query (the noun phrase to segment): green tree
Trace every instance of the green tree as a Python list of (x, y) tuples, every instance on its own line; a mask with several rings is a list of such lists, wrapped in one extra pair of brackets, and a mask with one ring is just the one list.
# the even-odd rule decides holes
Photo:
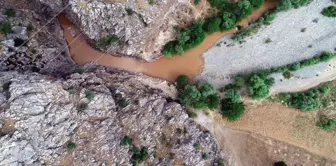
[(219, 99), (217, 95), (210, 95), (209, 97), (208, 95), (207, 101), (208, 99), (207, 103), (207, 107), (212, 110), (216, 109), (218, 108), (220, 103)]
[(323, 15), (329, 17), (336, 17), (336, 6), (330, 6), (328, 7), (323, 9), (322, 14)]
[(266, 98), (269, 94), (269, 87), (266, 85), (265, 80), (261, 79), (258, 75), (254, 75), (249, 79), (249, 83), (248, 88), (250, 94), (253, 99), (261, 99)]
[(251, 4), (254, 9), (258, 9), (263, 5), (264, 1), (265, 0), (249, 0)]
[(221, 103), (221, 112), (222, 116), (226, 117), (230, 120), (239, 120), (241, 116), (245, 110), (245, 104), (244, 106), (243, 102), (233, 102), (231, 99), (227, 98), (228, 99), (223, 99)]
[(233, 103), (234, 102), (240, 102), (241, 100), (241, 96), (239, 90), (235, 89), (228, 89), (226, 90), (225, 91), (225, 97), (231, 99)]
[(298, 94), (293, 96), (292, 99), (292, 103), (291, 105), (295, 108), (299, 109), (303, 111), (311, 111), (317, 109), (319, 105), (319, 100), (315, 98), (313, 92), (311, 95), (304, 93), (300, 93)]
[(188, 76), (184, 75), (180, 75), (176, 80), (177, 87), (178, 89), (182, 89), (187, 85), (189, 84), (189, 80)]
[(207, 98), (208, 96), (216, 94), (216, 90), (214, 86), (209, 83), (205, 83), (201, 85), (199, 90), (202, 96), (202, 97)]
[(288, 10), (293, 8), (293, 6), (291, 0), (280, 0), (278, 1), (277, 10), (280, 11), (288, 11)]
[(236, 14), (238, 19), (237, 20), (239, 21), (243, 19), (252, 14), (252, 7), (250, 2), (246, 0), (244, 0), (237, 3), (237, 9), (235, 10), (235, 14)]
[(236, 16), (232, 13), (224, 11), (221, 15), (222, 15), (221, 21), (222, 20), (220, 27), (221, 32), (222, 31), (226, 31), (231, 29), (235, 27), (237, 23)]
[(208, 18), (205, 23), (203, 27), (204, 27), (204, 30), (208, 33), (212, 33), (216, 32), (220, 30), (221, 20), (220, 18), (216, 17), (211, 17), (213, 18)]
[(195, 103), (200, 100), (201, 96), (201, 94), (197, 88), (195, 87), (197, 86), (186, 85), (184, 89), (184, 90), (180, 96), (181, 96), (181, 102), (182, 104), (191, 106)]
[(312, 3), (312, 0), (291, 0), (292, 6), (295, 8), (297, 8), (308, 5), (311, 1)]

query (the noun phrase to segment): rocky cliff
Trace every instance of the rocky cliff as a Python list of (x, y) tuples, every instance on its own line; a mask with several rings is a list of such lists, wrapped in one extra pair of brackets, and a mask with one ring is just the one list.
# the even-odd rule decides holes
[(129, 56), (147, 61), (151, 61), (161, 56), (161, 51), (165, 43), (173, 39), (175, 34), (173, 27), (177, 25), (184, 26), (190, 23), (193, 19), (202, 17), (209, 12), (210, 8), (207, 0), (202, 0), (200, 4), (196, 5), (191, 1), (163, 0), (165, 1), (151, 0), (94, 0), (36, 0), (36, 1), (49, 6), (51, 11), (55, 14), (63, 12), (79, 29), (86, 36), (93, 46), (97, 46), (101, 42), (105, 43), (109, 39), (115, 41), (101, 47), (96, 47), (108, 53)]
[[(137, 163), (145, 163), (145, 165), (216, 165), (223, 160), (220, 148), (211, 134), (196, 123), (186, 114), (185, 108), (175, 101), (176, 93), (175, 87), (165, 81), (148, 77), (140, 74), (131, 73), (88, 64), (74, 74), (74, 69), (78, 68), (71, 59), (65, 42), (62, 36), (62, 31), (58, 23), (49, 12), (50, 8), (44, 5), (36, 6), (34, 2), (14, 1), (1, 1), (0, 22), (12, 25), (8, 34), (1, 34), (0, 79), (0, 165), (131, 165)], [(16, 17), (9, 17), (3, 14), (10, 7), (16, 8)]]

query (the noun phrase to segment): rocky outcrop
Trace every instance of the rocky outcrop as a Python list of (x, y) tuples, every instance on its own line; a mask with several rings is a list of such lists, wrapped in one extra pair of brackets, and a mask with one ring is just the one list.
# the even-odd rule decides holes
[[(111, 164), (126, 165), (131, 165), (133, 152), (131, 146), (121, 144), (122, 139), (126, 136), (133, 138), (133, 145), (137, 147), (143, 147), (147, 149), (149, 157), (145, 162), (150, 165), (171, 165), (175, 164), (198, 165), (212, 165), (221, 160), (221, 153), (218, 145), (209, 132), (203, 129), (187, 116), (182, 106), (172, 100), (166, 101), (175, 92), (173, 87), (164, 81), (155, 80), (151, 78), (94, 66), (89, 66), (86, 73), (69, 75), (66, 79), (58, 79), (37, 74), (29, 74), (23, 75), (16, 72), (0, 72), (1, 91), (0, 96), (0, 125), (0, 165), (13, 165), (28, 164), (39, 165), (43, 164), (54, 165), (107, 165)], [(75, 148), (67, 146), (70, 142), (76, 144)]]
[[(4, 34), (0, 35), (0, 70), (5, 71), (36, 72), (61, 76), (72, 73), (76, 66), (69, 54), (66, 42), (63, 37), (62, 30), (58, 22), (49, 12), (46, 8), (41, 5), (37, 5), (31, 2), (24, 2), (0, 1), (0, 22), (10, 23), (12, 27), (10, 33), (5, 35)], [(16, 17), (9, 17), (4, 14), (7, 8), (16, 8)]]
[(184, 26), (190, 23), (193, 19), (197, 18), (204, 17), (204, 14), (208, 14), (209, 6), (207, 0), (202, 1), (200, 4), (196, 5), (189, 1), (165, 0), (166, 1), (148, 0), (131, 0), (127, 1), (121, 0), (56, 0), (36, 0), (36, 1), (50, 6), (50, 9), (57, 13), (64, 12), (71, 21), (79, 28), (82, 33), (86, 35), (89, 40), (96, 47), (98, 40), (114, 35), (118, 36), (118, 41), (112, 44), (107, 45), (106, 48), (97, 48), (112, 54), (117, 54), (141, 59), (147, 61), (151, 61), (161, 56), (161, 52), (164, 44), (173, 39), (175, 34), (174, 27), (177, 25)]

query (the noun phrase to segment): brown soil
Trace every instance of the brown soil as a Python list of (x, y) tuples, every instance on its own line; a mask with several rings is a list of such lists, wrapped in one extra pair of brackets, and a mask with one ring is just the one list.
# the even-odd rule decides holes
[(250, 132), (294, 145), (304, 149), (311, 153), (319, 155), (331, 160), (336, 160), (336, 132), (327, 132), (319, 128), (315, 125), (318, 119), (318, 111), (312, 112), (303, 112), (274, 103), (263, 102), (265, 103), (248, 103), (246, 111), (240, 120), (233, 122), (228, 121), (217, 114), (213, 114), (216, 123), (221, 124), (225, 124), (226, 127), (240, 130)]
[[(176, 77), (182, 74), (188, 75), (191, 79), (192, 78), (200, 73), (203, 65), (203, 61), (200, 55), (208, 49), (212, 47), (218, 39), (226, 35), (232, 34), (236, 32), (236, 30), (232, 30), (227, 32), (217, 32), (212, 34), (208, 36), (202, 44), (195, 48), (191, 50), (186, 52), (183, 56), (178, 56), (178, 55), (174, 58), (161, 58), (153, 62), (141, 62), (132, 58), (120, 57), (112, 55), (105, 54), (92, 48), (89, 44), (86, 43), (83, 35), (79, 34), (73, 38), (71, 35), (71, 31), (72, 23), (68, 20), (62, 15), (58, 17), (64, 31), (64, 35), (69, 45), (70, 52), (72, 57), (77, 64), (82, 65), (89, 62), (95, 62), (101, 65), (119, 68), (124, 69), (128, 71), (135, 72), (140, 72), (149, 75), (149, 76), (161, 78), (173, 82), (176, 78)], [(248, 18), (242, 21), (240, 25), (248, 26), (248, 22), (259, 17), (266, 11), (271, 8), (275, 7), (275, 2), (266, 2), (261, 9), (254, 11), (252, 15)]]

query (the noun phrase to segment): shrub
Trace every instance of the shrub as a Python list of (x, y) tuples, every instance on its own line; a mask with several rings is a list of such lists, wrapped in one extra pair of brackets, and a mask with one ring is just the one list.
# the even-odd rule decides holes
[(15, 17), (16, 15), (16, 10), (12, 8), (8, 8), (10, 9), (6, 9), (4, 13), (6, 15), (9, 17)]
[(86, 97), (88, 100), (92, 100), (94, 97), (94, 93), (92, 91), (88, 90), (85, 92)]
[(130, 8), (126, 8), (126, 11), (128, 15), (133, 15), (134, 13), (134, 11)]
[(225, 92), (225, 97), (231, 99), (232, 102), (240, 102), (241, 100), (241, 96), (239, 90), (233, 89), (227, 89)]
[(141, 148), (141, 149), (137, 147), (133, 146), (132, 150), (133, 154), (131, 158), (133, 165), (137, 165), (137, 164), (147, 160), (149, 157), (149, 155), (146, 148), (144, 147)]
[(209, 155), (205, 153), (202, 154), (202, 159), (204, 160), (208, 160), (209, 159)]
[(132, 145), (133, 141), (132, 138), (128, 137), (129, 136), (124, 136), (122, 140), (121, 141), (121, 145)]
[(245, 104), (244, 106), (243, 102), (233, 102), (231, 99), (227, 98), (228, 99), (223, 99), (221, 103), (221, 114), (226, 117), (230, 120), (239, 120), (241, 116), (245, 110)]
[(210, 34), (211, 33), (212, 33), (216, 32), (220, 30), (221, 20), (220, 18), (216, 17), (213, 17), (206, 19), (205, 23), (203, 27), (204, 27), (204, 31)]
[(193, 86), (188, 85), (186, 86), (185, 87), (183, 91), (180, 95), (182, 96), (180, 96), (181, 98), (181, 102), (182, 104), (191, 106), (195, 103), (200, 100), (201, 96), (201, 94), (194, 84)]
[(12, 32), (12, 29), (11, 31), (12, 27), (11, 24), (8, 22), (0, 22), (0, 33), (3, 34), (7, 34)]
[(266, 25), (270, 25), (272, 22), (276, 17), (276, 11), (268, 11), (262, 16), (263, 20), (263, 24)]
[(76, 148), (77, 145), (73, 142), (69, 141), (71, 142), (68, 142), (67, 146), (67, 150), (70, 151)]
[(203, 97), (205, 98), (211, 95), (212, 95), (216, 94), (216, 90), (214, 86), (209, 83), (205, 83), (201, 85), (199, 90), (202, 96)]
[(85, 70), (81, 68), (77, 68), (76, 67), (75, 72), (80, 74), (84, 73)]
[(301, 64), (299, 63), (295, 63), (288, 66), (288, 67), (290, 71), (296, 71), (300, 69), (301, 69)]
[(330, 60), (331, 60), (331, 59), (336, 57), (336, 53), (327, 52), (323, 52), (321, 56), (320, 55), (320, 60), (324, 62), (326, 62)]
[(253, 99), (261, 99), (266, 98), (269, 94), (269, 88), (266, 84), (264, 80), (257, 75), (252, 75), (250, 79), (249, 78), (249, 83), (248, 87), (249, 93)]
[(115, 35), (111, 35), (104, 38), (101, 38), (98, 42), (97, 46), (100, 48), (104, 49), (108, 49), (111, 45), (118, 42), (119, 40), (119, 38)]
[(178, 89), (182, 89), (187, 85), (189, 84), (189, 80), (188, 76), (184, 75), (181, 75), (177, 77), (176, 81), (177, 87)]
[(200, 150), (201, 149), (201, 145), (198, 143), (196, 143), (193, 145), (195, 149)]
[(311, 1), (312, 3), (312, 0), (291, 0), (292, 6), (297, 9), (297, 8), (308, 5)]
[(231, 29), (235, 27), (237, 23), (236, 17), (233, 13), (227, 12), (224, 11), (221, 15), (221, 19), (222, 21), (220, 26), (220, 30), (222, 31), (226, 31)]
[(264, 1), (265, 0), (249, 0), (249, 1), (254, 9), (258, 9), (263, 5)]
[(329, 17), (336, 17), (336, 6), (330, 6), (328, 7), (323, 9), (322, 14), (323, 15)]
[(323, 117), (322, 115), (317, 123), (317, 126), (323, 129), (323, 130), (330, 131), (334, 130), (336, 125), (336, 120), (330, 119), (326, 116), (323, 115)]
[(293, 6), (291, 0), (279, 0), (277, 6), (277, 11), (286, 11), (293, 8)]
[(323, 95), (327, 95), (331, 90), (332, 89), (328, 86), (321, 86), (323, 87), (319, 88), (319, 90)]
[(287, 166), (287, 165), (284, 161), (281, 161), (274, 163), (274, 166)]
[(192, 118), (197, 118), (197, 114), (195, 112), (191, 111), (187, 111), (188, 116)]
[(212, 110), (215, 109), (217, 109), (219, 106), (220, 101), (219, 100), (218, 96), (214, 95), (210, 95), (209, 97), (208, 95), (207, 107)]
[(293, 74), (291, 72), (287, 71), (286, 70), (283, 74), (284, 78), (289, 79), (293, 77)]
[(265, 84), (269, 87), (273, 86), (275, 83), (275, 79), (273, 77), (269, 77), (271, 78), (267, 78), (265, 81)]
[(240, 88), (242, 88), (245, 84), (245, 79), (244, 78), (240, 76), (236, 76), (235, 79), (235, 85), (239, 87)]
[(291, 104), (293, 107), (303, 111), (312, 111), (318, 108), (319, 104), (319, 100), (315, 97), (313, 93), (299, 93), (297, 94), (292, 96), (291, 102), (292, 102)]
[(237, 17), (237, 20), (240, 21), (248, 16), (252, 14), (252, 6), (250, 2), (246, 0), (242, 0), (244, 1), (241, 1), (237, 3), (237, 7), (234, 11)]

